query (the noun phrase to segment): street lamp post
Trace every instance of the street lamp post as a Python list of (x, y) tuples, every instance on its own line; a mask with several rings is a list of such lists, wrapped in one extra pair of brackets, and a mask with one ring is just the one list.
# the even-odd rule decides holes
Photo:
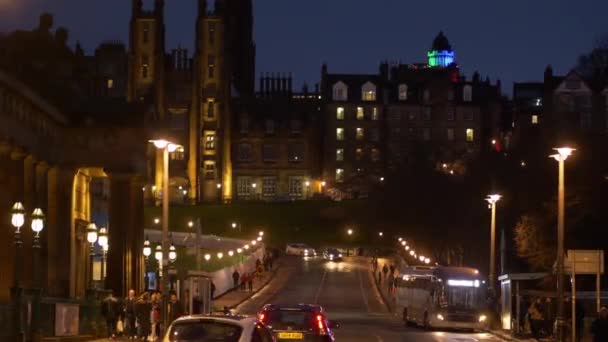
[(149, 271), (149, 255), (150, 257), (152, 250), (151, 252), (150, 242), (147, 236), (146, 235), (146, 240), (144, 241), (143, 254), (145, 258), (144, 271), (145, 271), (144, 276), (144, 291), (148, 293), (149, 279), (148, 273)]
[(25, 210), (21, 202), (16, 202), (11, 209), (11, 223), (15, 229), (14, 236), (15, 253), (14, 270), (14, 282), (11, 291), (11, 295), (13, 302), (13, 306), (12, 310), (13, 314), (13, 320), (12, 325), (13, 331), (12, 335), (17, 342), (23, 340), (24, 334), (22, 320), (22, 297), (23, 293), (22, 282), (23, 256), (23, 245), (20, 228), (25, 224)]
[(93, 272), (93, 268), (95, 253), (95, 247), (94, 245), (98, 238), (98, 233), (97, 226), (91, 222), (87, 227), (87, 240), (90, 244), (89, 263), (89, 270), (90, 268), (89, 277), (89, 290), (93, 290), (94, 288)]
[[(176, 247), (175, 247), (172, 242), (171, 245), (169, 249), (169, 252), (170, 270), (175, 270), (175, 262), (177, 258), (177, 256)], [(170, 276), (170, 291), (173, 292), (174, 290), (174, 276), (172, 273)]]
[[(163, 152), (163, 173), (162, 188), (163, 186), (162, 195), (162, 231), (161, 254), (163, 263), (168, 263), (169, 243), (169, 186), (169, 153), (174, 151), (180, 146), (163, 139), (158, 140), (149, 140), (157, 149), (161, 149)], [(162, 305), (161, 314), (163, 317), (163, 326), (166, 330), (169, 321), (167, 313), (168, 295), (168, 285), (165, 280), (165, 284), (162, 287)]]
[(163, 271), (162, 266), (163, 256), (162, 247), (161, 245), (157, 245), (155, 249), (155, 254), (154, 256), (158, 266), (157, 273), (156, 290), (160, 289), (159, 288), (160, 282), (162, 278), (163, 280)]
[(557, 315), (556, 319), (557, 331), (557, 341), (562, 342), (564, 339), (564, 280), (564, 230), (565, 202), (565, 177), (564, 172), (566, 159), (571, 155), (574, 149), (567, 147), (555, 148), (558, 153), (551, 156), (558, 162), (558, 192), (557, 235), (557, 260), (556, 264), (557, 282)]
[(489, 288), (493, 296), (495, 293), (495, 281), (496, 277), (495, 270), (495, 258), (496, 224), (496, 202), (502, 197), (497, 194), (493, 194), (487, 196), (486, 201), (490, 204), (491, 210), (491, 226), (490, 249), (490, 256), (489, 279)]
[(32, 313), (31, 326), (32, 336), (37, 335), (39, 331), (40, 309), (40, 298), (42, 290), (42, 286), (40, 278), (40, 253), (41, 249), (40, 238), (40, 234), (44, 228), (44, 214), (40, 208), (35, 208), (31, 216), (31, 230), (35, 233), (33, 241), (33, 265), (32, 269), (33, 275), (33, 294)]
[(106, 263), (107, 252), (109, 248), (108, 241), (108, 237), (107, 230), (104, 226), (99, 229), (98, 243), (102, 248), (101, 272), (101, 276), (102, 286), (105, 290), (105, 278), (106, 270), (105, 270), (107, 266)]
[(232, 222), (231, 226), (233, 230), (238, 228), (239, 235), (241, 232), (242, 234), (242, 226), (241, 224), (236, 222)]

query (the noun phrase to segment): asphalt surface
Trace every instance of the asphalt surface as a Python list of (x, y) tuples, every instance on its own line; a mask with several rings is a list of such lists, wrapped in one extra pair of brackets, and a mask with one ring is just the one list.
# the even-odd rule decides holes
[(333, 330), (337, 341), (355, 342), (448, 341), (460, 342), (493, 341), (504, 341), (488, 333), (472, 333), (453, 331), (427, 331), (417, 328), (405, 327), (401, 321), (389, 313), (373, 283), (367, 259), (359, 258), (348, 258), (341, 262), (326, 262), (322, 258), (306, 259), (298, 257), (286, 257), (282, 270), (282, 275), (278, 277), (250, 300), (235, 309), (238, 313), (255, 314), (265, 303), (284, 304), (307, 303), (320, 304), (326, 309), (329, 319), (338, 321), (341, 328)]

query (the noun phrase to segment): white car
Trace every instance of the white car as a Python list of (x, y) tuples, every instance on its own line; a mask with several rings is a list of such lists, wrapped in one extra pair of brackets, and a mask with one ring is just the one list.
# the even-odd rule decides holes
[(286, 251), (284, 252), (288, 255), (294, 255), (308, 257), (312, 257), (317, 255), (316, 251), (313, 248), (301, 243), (294, 243), (292, 244), (288, 244), (286, 247)]
[(271, 331), (254, 317), (240, 316), (212, 315), (193, 315), (179, 318), (172, 323), (164, 337), (163, 342), (192, 341), (202, 342), (213, 341), (240, 342), (250, 342), (254, 341), (269, 342), (277, 342)]

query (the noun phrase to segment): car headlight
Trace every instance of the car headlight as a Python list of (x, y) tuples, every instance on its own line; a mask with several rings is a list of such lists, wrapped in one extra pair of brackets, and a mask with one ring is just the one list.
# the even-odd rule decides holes
[(329, 257), (332, 258), (335, 256), (332, 254), (330, 254)]
[(340, 254), (339, 253), (339, 257), (342, 257), (344, 255)]
[(480, 315), (478, 320), (480, 323), (485, 322), (487, 318), (486, 315)]
[(443, 315), (439, 314), (437, 314), (437, 319), (441, 321), (445, 320), (444, 319)]

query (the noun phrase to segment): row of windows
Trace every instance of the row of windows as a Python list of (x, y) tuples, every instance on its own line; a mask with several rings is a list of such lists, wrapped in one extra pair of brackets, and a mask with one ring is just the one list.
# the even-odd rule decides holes
[[(376, 148), (371, 148), (370, 151), (370, 158), (372, 162), (376, 162), (380, 161), (381, 157), (380, 156), (380, 150)], [(365, 155), (365, 151), (364, 148), (358, 147), (354, 150), (355, 159), (358, 161), (362, 161), (363, 160)], [(340, 148), (336, 149), (336, 160), (337, 162), (341, 162), (345, 160), (345, 149), (343, 148)]]
[[(375, 142), (380, 141), (380, 132), (379, 128), (369, 128), (370, 135), (369, 133), (369, 140)], [(361, 141), (365, 139), (365, 128), (357, 127), (354, 131), (355, 139)], [(345, 141), (346, 135), (345, 128), (339, 127), (336, 130), (336, 141)]]
[[(280, 158), (280, 145), (276, 144), (262, 144), (262, 161), (267, 162), (277, 162)], [(304, 144), (289, 144), (287, 147), (287, 157), (289, 162), (302, 162), (305, 158), (305, 148)], [(250, 162), (254, 161), (252, 144), (246, 143), (240, 143), (237, 147), (237, 160), (241, 162)]]
[[(355, 118), (358, 120), (364, 120), (366, 117), (365, 109), (362, 107), (357, 107), (355, 113)], [(371, 107), (371, 112), (368, 113), (367, 117), (374, 121), (379, 120), (379, 111), (377, 107), (373, 107), (372, 109)], [(345, 120), (346, 115), (345, 114), (345, 108), (343, 107), (337, 107), (336, 112), (336, 120)]]
[[(432, 130), (428, 127), (424, 127), (419, 130), (412, 128), (408, 128), (407, 135), (408, 139), (413, 140), (420, 136), (424, 141), (430, 141), (432, 137)], [(475, 141), (475, 130), (472, 128), (466, 128), (464, 134), (465, 132), (465, 141), (470, 142)], [(402, 135), (402, 131), (400, 127), (392, 127), (390, 130), (390, 135), (391, 139), (399, 139)], [(446, 129), (446, 137), (448, 141), (456, 141), (455, 128), (450, 127)]]
[[(344, 82), (340, 81), (333, 85), (333, 101), (348, 101), (348, 87)], [(366, 82), (361, 88), (361, 97), (363, 101), (376, 101), (377, 96), (376, 95), (377, 92), (376, 85), (371, 82)], [(408, 100), (408, 85), (404, 83), (398, 86), (398, 100), (403, 101)], [(464, 102), (472, 102), (472, 85), (465, 85), (463, 88), (462, 98)], [(431, 94), (429, 89), (425, 89), (423, 93), (423, 102), (429, 102), (431, 98)], [(454, 101), (454, 91), (448, 91), (448, 101)]]
[[(239, 176), (237, 179), (237, 195), (241, 197), (251, 196), (252, 195), (261, 193), (262, 197), (273, 197), (277, 195), (278, 184), (277, 177), (271, 176), (262, 177), (261, 181), (261, 185), (255, 182), (253, 177), (245, 176)], [(295, 197), (302, 197), (308, 184), (303, 177), (288, 177), (288, 195)]]
[[(264, 125), (265, 133), (269, 135), (275, 135), (277, 126), (275, 121), (270, 119), (266, 119)], [(290, 120), (289, 124), (289, 128), (292, 134), (300, 134), (302, 131), (302, 127), (303, 125), (301, 120)], [(250, 129), (250, 121), (248, 117), (244, 116), (240, 118), (240, 134), (248, 134)]]
[[(430, 121), (432, 118), (432, 111), (431, 107), (424, 107), (422, 112), (419, 116), (417, 112), (408, 112), (405, 114), (408, 120), (413, 121), (418, 119), (422, 119), (424, 121)], [(391, 121), (400, 121), (402, 118), (402, 113), (399, 111), (394, 111), (390, 114), (389, 119)], [(473, 121), (475, 117), (474, 113), (466, 111), (462, 115), (462, 119), (466, 121)], [(448, 111), (446, 114), (446, 121), (455, 121), (456, 117), (454, 111)]]

